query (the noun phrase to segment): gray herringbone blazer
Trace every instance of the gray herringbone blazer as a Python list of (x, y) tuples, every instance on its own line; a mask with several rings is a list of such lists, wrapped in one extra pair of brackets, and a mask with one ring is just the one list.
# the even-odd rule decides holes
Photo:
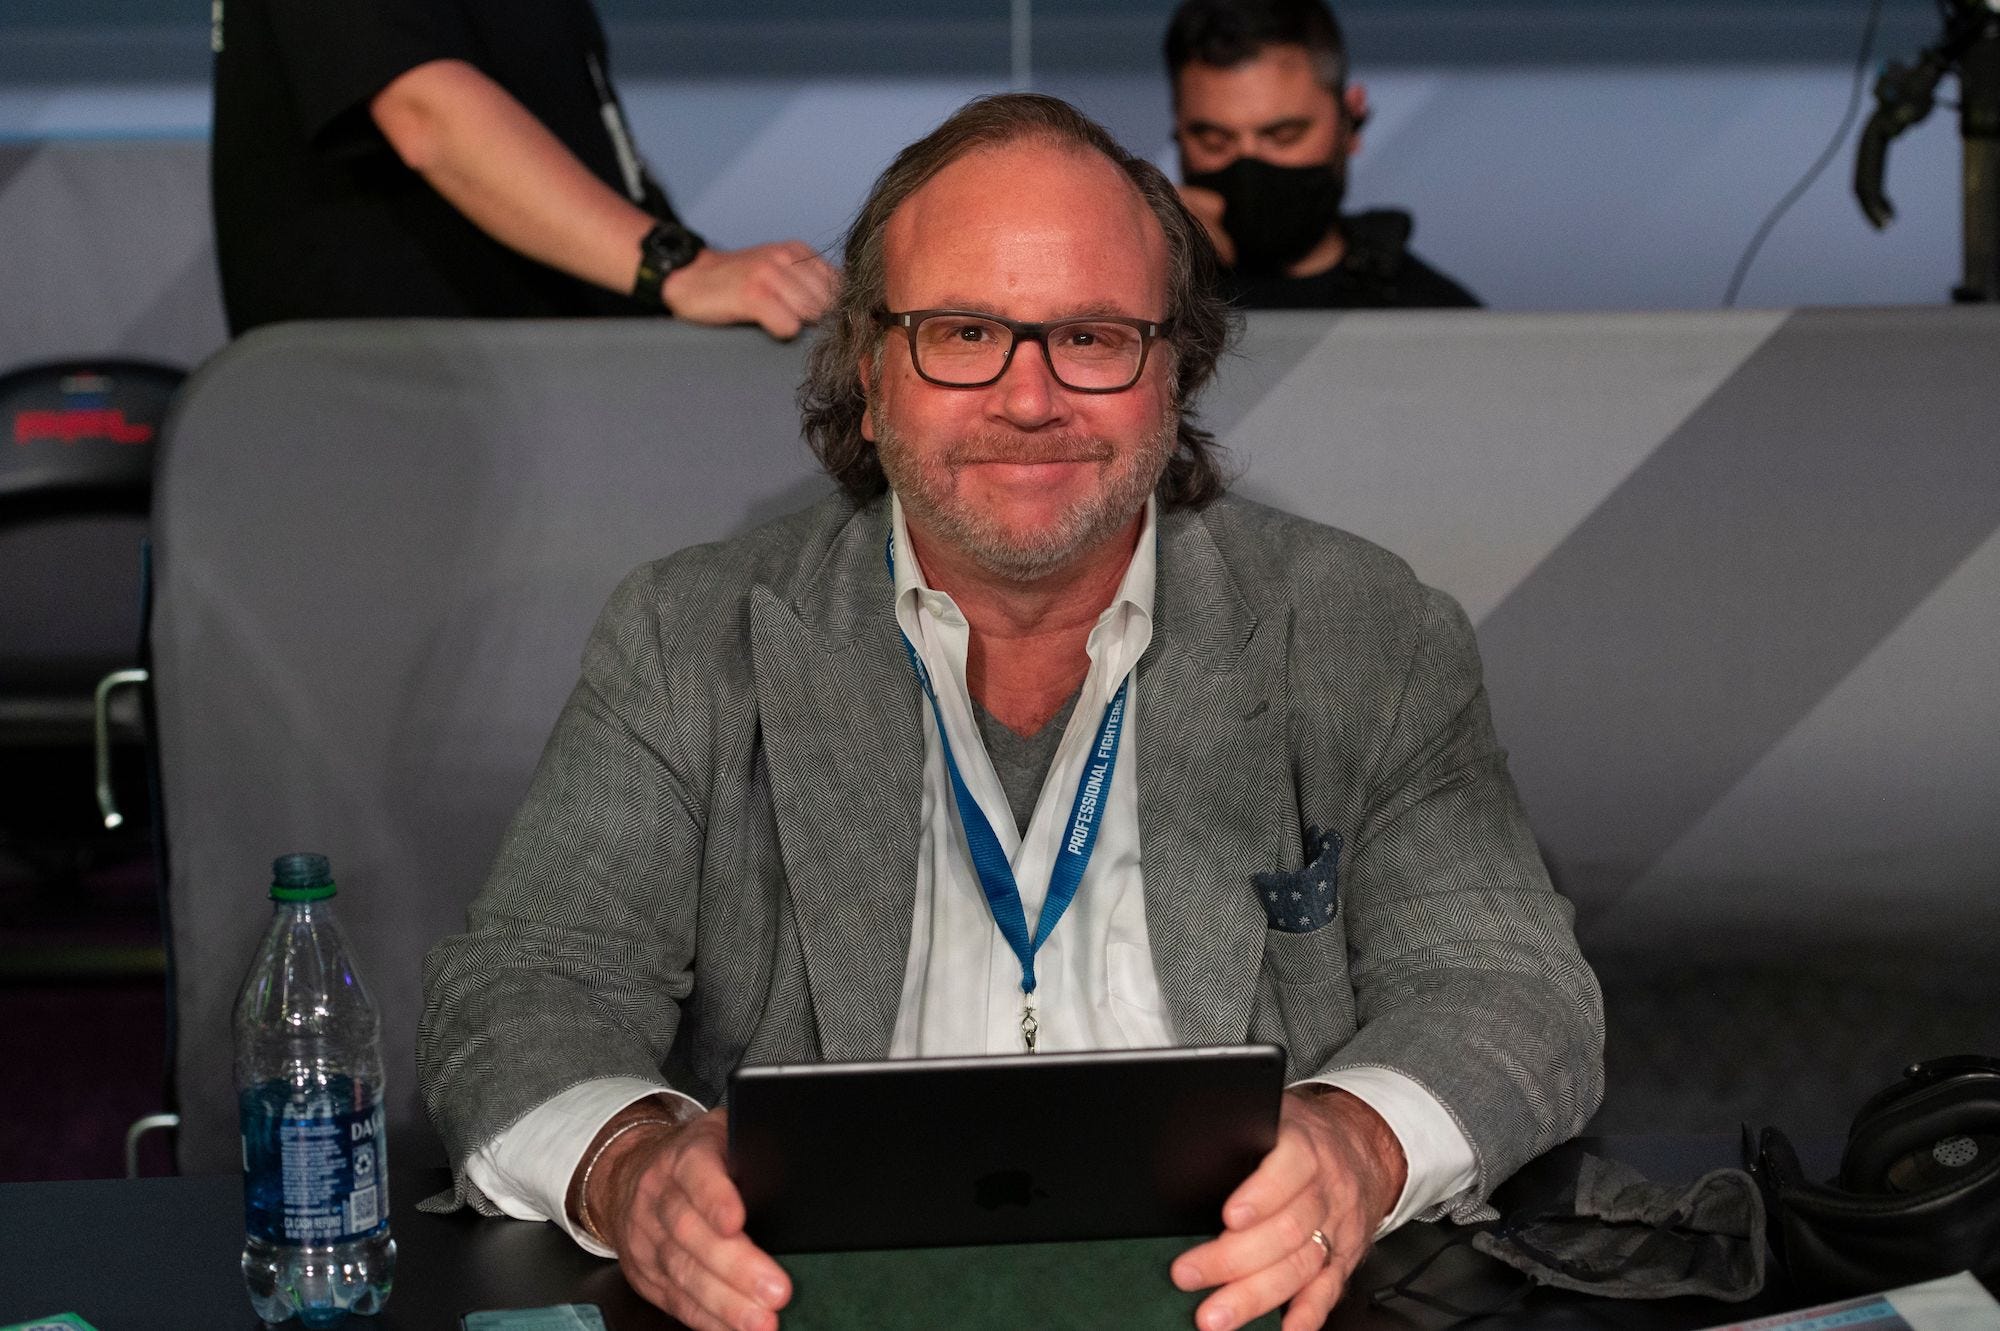
[[(684, 551), (635, 571), (614, 594), (585, 651), (583, 670), (464, 932), (430, 952), (418, 1064), (424, 1098), (455, 1163), (543, 1101), (586, 1078), (620, 1074), (656, 1080), (714, 1104), (737, 1063), (885, 1057), (895, 1021), (912, 922), (923, 741), (918, 690), (901, 649), (883, 556), (888, 506), (833, 499), (738, 539)], [(1450, 599), (1420, 585), (1400, 561), (1355, 536), (1228, 498), (1201, 512), (1162, 515), (1155, 633), (1137, 673), (1139, 813), (1150, 943), (1174, 1030), (1188, 1045), (1266, 1039), (1285, 1047), (1292, 1076), (1359, 1064), (1394, 1068), (1431, 1090), (1464, 1129), (1479, 1158), (1479, 1197), (1535, 1154), (1576, 1132), (1601, 1097), (1602, 1012), (1595, 980), (1576, 949), (1569, 905), (1551, 890), (1492, 733), (1469, 624)], [(1335, 830), (1345, 847), (1333, 922), (1304, 935), (1271, 930), (1252, 875), (1300, 868), (1307, 827)]]

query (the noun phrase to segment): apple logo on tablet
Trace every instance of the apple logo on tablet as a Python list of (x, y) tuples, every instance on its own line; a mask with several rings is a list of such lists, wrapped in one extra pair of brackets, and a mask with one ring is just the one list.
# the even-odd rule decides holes
[(1047, 1198), (1047, 1190), (1035, 1187), (1031, 1174), (1023, 1169), (997, 1170), (975, 1180), (975, 1203), (984, 1210), (996, 1210), (1011, 1206), (1027, 1207), (1035, 1198)]

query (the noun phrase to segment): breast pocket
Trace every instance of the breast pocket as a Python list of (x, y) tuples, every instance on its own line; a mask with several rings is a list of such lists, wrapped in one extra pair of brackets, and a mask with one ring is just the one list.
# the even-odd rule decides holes
[(1349, 976), (1344, 921), (1340, 910), (1339, 873), (1342, 839), (1338, 832), (1308, 828), (1302, 868), (1258, 873), (1252, 878), (1267, 918), (1262, 997), (1276, 1008), (1277, 1022), (1294, 1076), (1315, 1071), (1356, 1030), (1355, 1001)]

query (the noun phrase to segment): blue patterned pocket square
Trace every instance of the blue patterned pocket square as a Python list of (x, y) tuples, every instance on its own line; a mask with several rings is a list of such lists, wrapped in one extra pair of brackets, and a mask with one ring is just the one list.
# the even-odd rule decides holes
[(1313, 826), (1307, 830), (1304, 867), (1295, 871), (1280, 870), (1254, 873), (1253, 879), (1272, 929), (1289, 933), (1309, 933), (1332, 922), (1339, 909), (1338, 866), (1343, 843), (1337, 831), (1322, 832)]

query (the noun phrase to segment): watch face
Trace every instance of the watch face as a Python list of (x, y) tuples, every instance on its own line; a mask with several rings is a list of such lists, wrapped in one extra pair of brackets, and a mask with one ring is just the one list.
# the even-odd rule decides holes
[(631, 295), (650, 307), (664, 307), (663, 288), (665, 280), (676, 270), (690, 263), (703, 250), (705, 243), (700, 236), (674, 222), (660, 221), (640, 241), (640, 260)]
[(670, 272), (690, 262), (703, 246), (701, 240), (685, 227), (662, 223), (651, 230), (643, 240), (642, 247), (649, 264), (665, 272)]

